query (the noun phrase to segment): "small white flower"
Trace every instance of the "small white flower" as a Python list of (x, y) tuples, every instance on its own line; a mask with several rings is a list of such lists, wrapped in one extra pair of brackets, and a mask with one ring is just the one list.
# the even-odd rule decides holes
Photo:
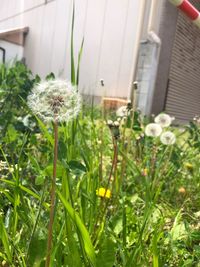
[(164, 128), (165, 127), (171, 126), (170, 125), (172, 121), (172, 118), (167, 114), (162, 113), (155, 117), (154, 121), (156, 121), (154, 122), (160, 125), (160, 126)]
[(162, 129), (160, 125), (155, 123), (152, 123), (148, 124), (145, 128), (145, 133), (147, 136), (156, 137), (160, 136), (160, 135), (162, 131)]
[(118, 121), (114, 121), (114, 126), (119, 127), (120, 125), (120, 124)]
[(72, 83), (62, 80), (47, 80), (49, 81), (44, 81), (38, 84), (32, 89), (32, 93), (28, 97), (28, 105), (34, 113), (46, 122), (57, 120), (59, 122), (68, 121), (72, 119), (77, 116), (80, 110), (81, 106), (81, 99), (80, 95), (77, 91), (71, 84)]
[(174, 121), (175, 119), (175, 117), (173, 115), (171, 118), (171, 121)]
[(161, 142), (165, 145), (172, 145), (176, 142), (176, 138), (174, 134), (174, 133), (171, 132), (171, 131), (167, 131), (163, 133), (162, 134), (160, 138)]
[(8, 165), (6, 161), (4, 161), (0, 160), (0, 171), (5, 170), (9, 169), (8, 168)]
[(127, 107), (128, 106), (121, 106), (116, 112), (117, 117), (127, 117), (130, 113), (130, 112)]
[(108, 126), (113, 126), (114, 124), (115, 123), (111, 120), (108, 120), (107, 123)]

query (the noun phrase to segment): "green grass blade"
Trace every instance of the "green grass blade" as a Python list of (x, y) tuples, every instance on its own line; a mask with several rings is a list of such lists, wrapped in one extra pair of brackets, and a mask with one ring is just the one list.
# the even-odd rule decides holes
[[(36, 199), (41, 200), (41, 199), (40, 195), (37, 194), (28, 188), (22, 185), (19, 185), (19, 188), (23, 191), (27, 193)], [(16, 184), (13, 182), (2, 178), (1, 181), (6, 183), (12, 186), (12, 187), (16, 187)], [(47, 209), (48, 208), (48, 204), (47, 203), (43, 203), (43, 207), (44, 205)]]
[(50, 143), (53, 147), (54, 144), (54, 140), (51, 134), (49, 133), (47, 128), (45, 124), (36, 116), (35, 116), (38, 122), (40, 128), (44, 135), (45, 138), (46, 136), (46, 138)]
[(78, 58), (77, 72), (76, 77), (76, 84), (78, 88), (79, 83), (79, 79), (80, 65), (82, 55), (84, 42), (84, 38), (83, 38), (81, 43), (81, 47), (79, 51)]
[(73, 1), (73, 7), (72, 18), (71, 33), (71, 82), (74, 86), (76, 82), (75, 74), (75, 70), (74, 55), (74, 22), (75, 10), (75, 6)]
[(9, 240), (8, 235), (5, 228), (2, 218), (1, 216), (0, 218), (0, 238), (1, 240), (6, 254), (9, 262), (11, 263), (12, 261), (12, 255), (9, 245)]
[(69, 203), (62, 195), (58, 190), (57, 193), (60, 199), (67, 211), (73, 221), (80, 232), (83, 242), (85, 251), (89, 259), (93, 266), (96, 266), (96, 260), (95, 251), (93, 246), (88, 232), (86, 228), (82, 222), (79, 216)]
[(153, 245), (152, 243), (153, 247), (152, 245), (153, 253), (153, 267), (159, 267), (159, 260), (158, 255), (157, 240), (158, 242), (157, 237), (157, 233), (155, 233), (155, 236), (153, 238)]

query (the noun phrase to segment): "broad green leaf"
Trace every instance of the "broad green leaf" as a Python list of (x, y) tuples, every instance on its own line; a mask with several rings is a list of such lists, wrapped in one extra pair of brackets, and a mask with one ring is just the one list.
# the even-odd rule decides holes
[[(58, 162), (56, 168), (56, 177), (57, 177), (61, 178), (63, 175), (63, 174), (65, 171), (64, 167)], [(47, 176), (52, 177), (53, 171), (53, 165), (51, 165), (53, 164), (49, 165), (45, 168), (44, 173), (46, 173)]]
[(37, 176), (35, 180), (35, 183), (36, 185), (40, 185), (44, 184), (45, 178), (46, 177), (42, 174), (41, 174)]
[(105, 238), (103, 242), (104, 243), (100, 245), (99, 252), (97, 258), (97, 267), (110, 267), (114, 266), (115, 258), (116, 249), (116, 245), (113, 241), (108, 238)]
[(73, 160), (68, 163), (70, 169), (77, 172), (77, 171), (80, 172), (86, 172), (87, 170), (85, 166), (80, 162), (75, 160)]
[(46, 246), (47, 242), (46, 239), (37, 232), (36, 232), (34, 236), (31, 241), (30, 245), (29, 254), (28, 263), (29, 261), (29, 266), (38, 267), (40, 267), (43, 260), (45, 256), (46, 252)]
[(175, 218), (172, 229), (171, 230), (171, 237), (172, 241), (181, 240), (187, 238), (188, 233), (187, 233), (185, 225), (181, 220), (182, 214), (181, 215), (182, 210), (180, 209)]
[(18, 136), (18, 134), (13, 125), (9, 125), (7, 129), (6, 138), (5, 136), (6, 142), (10, 143), (16, 140)]

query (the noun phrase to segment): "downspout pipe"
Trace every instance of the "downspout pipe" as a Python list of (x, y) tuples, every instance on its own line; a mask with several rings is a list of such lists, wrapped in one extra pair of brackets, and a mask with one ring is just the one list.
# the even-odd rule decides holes
[[(139, 55), (139, 51), (141, 40), (142, 31), (144, 26), (143, 24), (144, 20), (144, 16), (146, 7), (146, 0), (141, 0), (141, 6), (140, 19), (137, 34), (136, 41), (135, 54), (137, 54), (137, 56), (133, 64), (132, 75), (130, 85), (129, 95), (128, 99), (132, 104), (134, 108), (136, 104), (137, 106), (137, 102), (136, 95), (137, 95), (136, 88), (136, 84), (137, 82), (135, 81), (137, 69), (136, 70)], [(160, 0), (151, 0), (150, 13), (148, 21), (147, 29), (148, 41), (152, 42), (157, 44), (159, 49), (158, 49), (160, 52), (161, 41), (159, 37), (156, 33), (154, 29), (155, 19), (155, 11), (158, 6)], [(159, 56), (159, 51), (158, 53), (158, 58)]]
[(174, 5), (185, 14), (188, 18), (192, 20), (192, 21), (196, 26), (200, 28), (200, 12), (187, 0), (169, 0), (169, 2), (170, 2)]
[(142, 33), (144, 17), (146, 5), (146, 0), (140, 0), (140, 16), (138, 25), (137, 29), (136, 38), (135, 42), (136, 44), (134, 48), (133, 54), (136, 55), (134, 58), (132, 66), (130, 82), (128, 93), (128, 101), (130, 101), (134, 107), (135, 104), (133, 103), (136, 101), (135, 96), (135, 89), (136, 87), (134, 81), (135, 83), (135, 80), (137, 69), (136, 69), (139, 53), (140, 44)]
[(157, 71), (161, 48), (161, 40), (157, 33), (156, 34), (155, 26), (157, 22), (155, 19), (157, 16), (157, 9), (160, 0), (152, 0), (151, 3), (150, 13), (149, 17), (148, 30), (148, 40), (152, 43), (156, 44), (157, 48), (155, 55), (156, 56), (155, 61), (156, 62), (153, 68), (152, 69), (152, 77), (150, 85), (148, 92), (148, 102), (146, 106), (146, 111), (144, 112), (148, 115), (150, 115), (152, 109), (154, 92), (155, 91), (156, 75)]

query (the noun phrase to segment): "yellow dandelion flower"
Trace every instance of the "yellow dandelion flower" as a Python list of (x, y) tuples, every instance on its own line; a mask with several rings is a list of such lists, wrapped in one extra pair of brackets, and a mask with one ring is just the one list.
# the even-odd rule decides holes
[(111, 196), (111, 192), (108, 188), (107, 190), (104, 188), (100, 188), (96, 190), (96, 195), (100, 196), (101, 197), (110, 198)]
[(148, 171), (146, 167), (145, 169), (142, 170), (142, 176), (147, 176), (148, 175)]
[(186, 193), (186, 189), (184, 187), (180, 187), (178, 190), (179, 193), (184, 194)]
[(193, 169), (193, 165), (191, 163), (187, 162), (183, 165), (188, 169), (191, 170)]

